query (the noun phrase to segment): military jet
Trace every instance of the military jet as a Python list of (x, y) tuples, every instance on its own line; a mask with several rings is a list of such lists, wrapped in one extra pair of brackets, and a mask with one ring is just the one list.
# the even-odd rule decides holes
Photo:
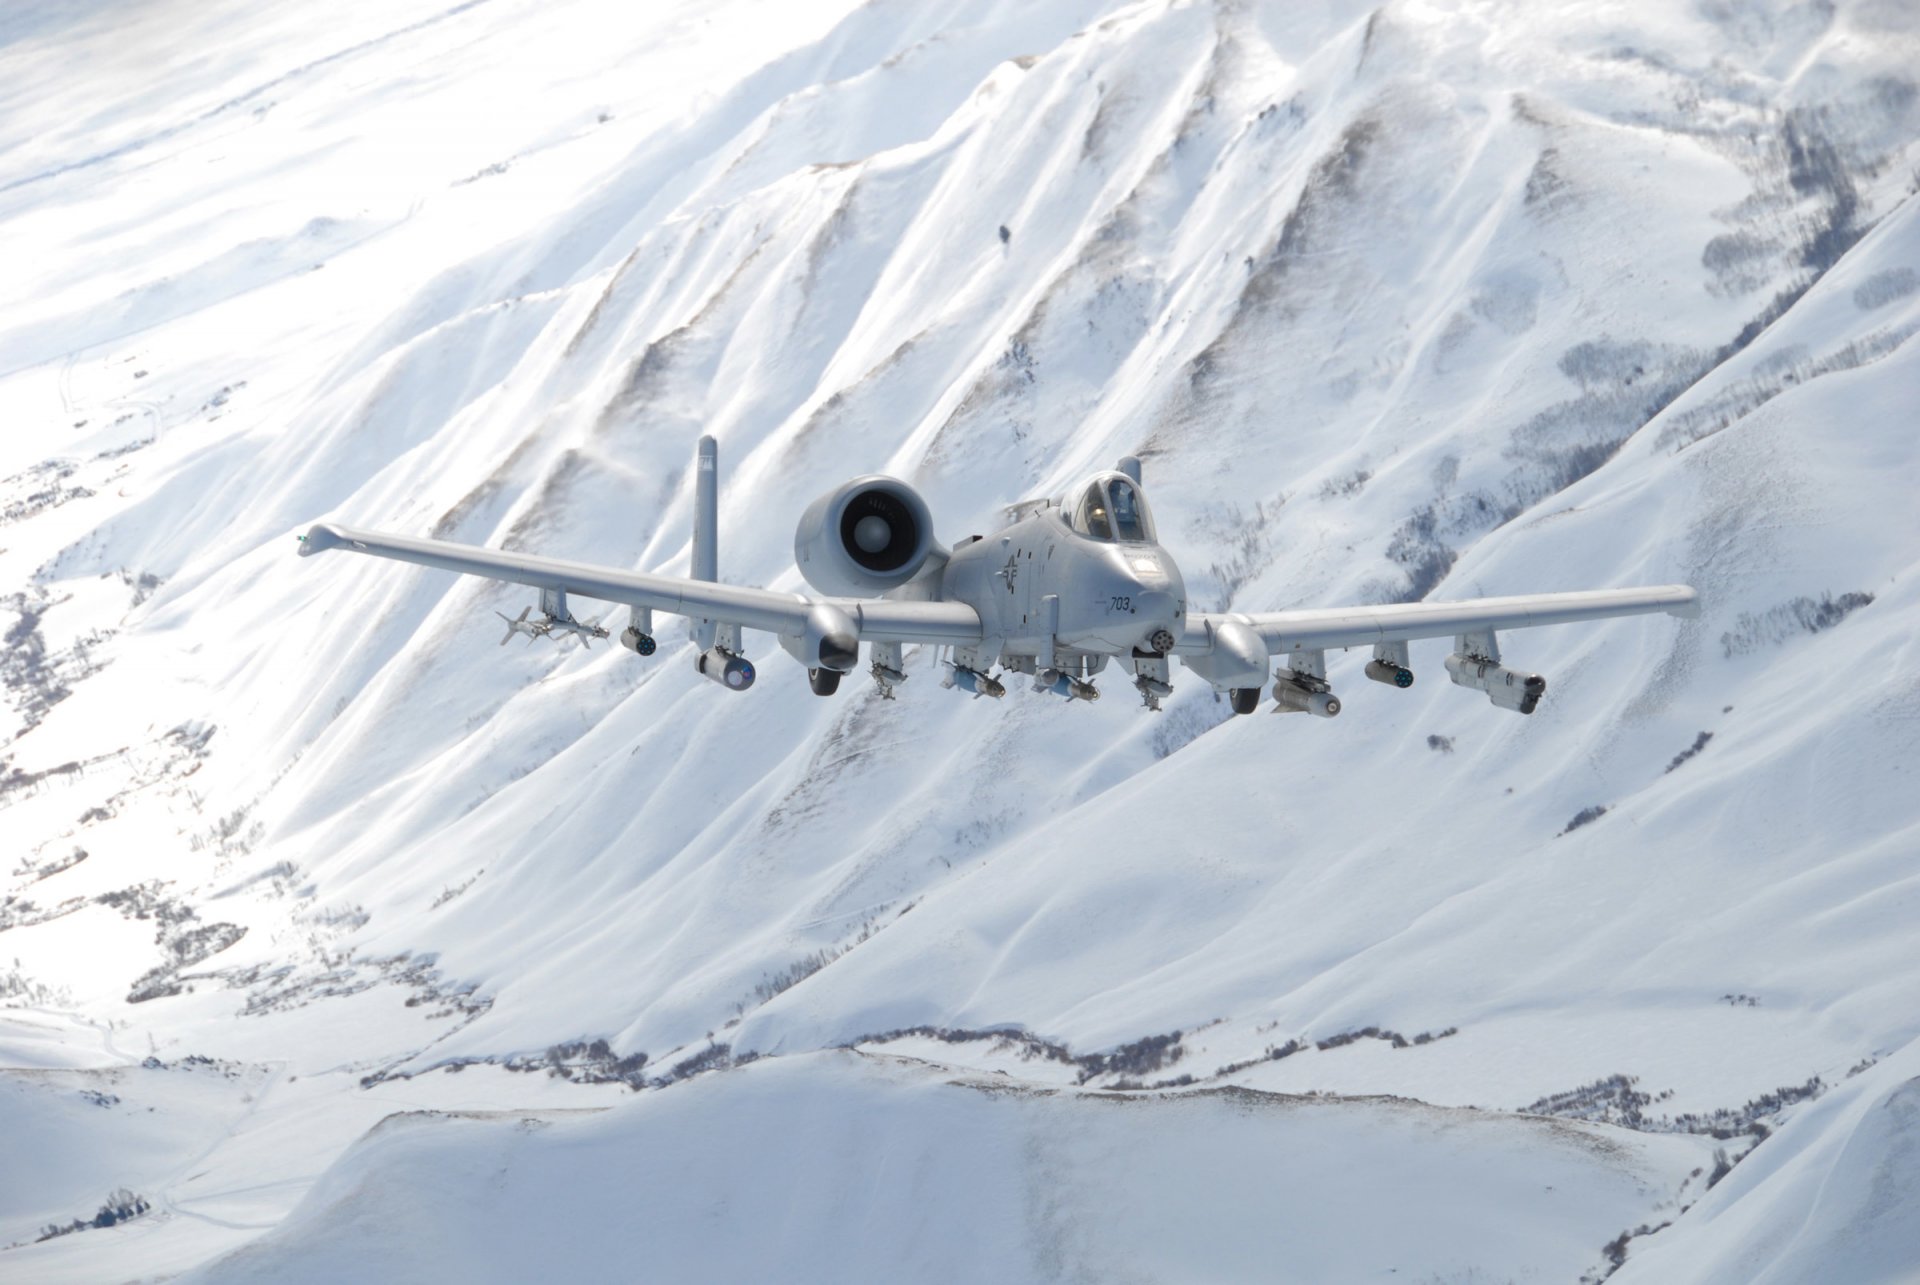
[(813, 693), (831, 696), (868, 647), (869, 675), (885, 698), (906, 680), (905, 648), (918, 644), (944, 653), (944, 686), (978, 696), (1003, 697), (1010, 674), (1031, 677), (1033, 689), (1073, 701), (1098, 699), (1097, 677), (1113, 666), (1127, 674), (1148, 710), (1170, 693), (1174, 658), (1228, 699), (1236, 715), (1254, 713), (1270, 680), (1274, 710), (1334, 718), (1342, 708), (1326, 676), (1327, 651), (1370, 646), (1366, 677), (1403, 690), (1414, 682), (1409, 643), (1430, 638), (1453, 638), (1443, 669), (1454, 684), (1483, 693), (1499, 708), (1531, 715), (1546, 690), (1543, 677), (1503, 665), (1498, 632), (1656, 612), (1691, 618), (1699, 613), (1696, 591), (1681, 585), (1270, 612), (1210, 612), (1193, 609), (1174, 559), (1159, 543), (1134, 456), (1086, 480), (1065, 497), (1030, 500), (1010, 507), (999, 530), (944, 546), (936, 541), (929, 507), (911, 485), (881, 474), (858, 477), (819, 497), (801, 514), (795, 538), (795, 562), (815, 594), (793, 594), (717, 582), (717, 444), (705, 436), (697, 447), (691, 576), (675, 578), (318, 522), (299, 540), (301, 556), (341, 549), (539, 588), (543, 618), (508, 620), (509, 632), (607, 637), (606, 629), (573, 620), (565, 599), (571, 593), (629, 607), (620, 643), (643, 657), (655, 653), (654, 611), (688, 617), (698, 673), (734, 691), (752, 688), (757, 672), (744, 651), (747, 630), (767, 632), (806, 669)]

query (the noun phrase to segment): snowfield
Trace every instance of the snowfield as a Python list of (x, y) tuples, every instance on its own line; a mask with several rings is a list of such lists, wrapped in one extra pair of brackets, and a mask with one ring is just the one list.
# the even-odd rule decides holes
[[(0, 673), (0, 1275), (10, 1280), (689, 1279), (1803, 1282), (1920, 1280), (1920, 651), (1920, 440), (1920, 15), (1908, 4), (998, 2), (132, 4), (94, 0), (0, 14)], [(1688, 582), (1705, 612), (1507, 633), (1507, 657), (1551, 681), (1539, 714), (1523, 720), (1445, 682), (1442, 643), (1415, 644), (1412, 691), (1365, 685), (1362, 653), (1329, 656), (1340, 719), (1234, 718), (1191, 673), (1157, 715), (1109, 676), (1099, 704), (962, 698), (924, 649), (895, 702), (856, 680), (823, 701), (765, 636), (748, 635), (761, 683), (740, 697), (700, 680), (669, 621), (659, 654), (496, 642), (528, 592), (366, 558), (294, 559), (295, 533), (322, 519), (678, 575), (687, 569), (692, 448), (701, 432), (720, 440), (722, 579), (799, 590), (790, 532), (813, 495), (871, 470), (910, 479), (950, 543), (1131, 453), (1198, 608), (1246, 610)]]
[[(874, 1063), (844, 1051), (774, 1059), (690, 1085), (678, 1102), (661, 1093), (601, 1115), (392, 1116), (353, 1148), (277, 1231), (216, 1264), (202, 1279), (541, 1278), (578, 1272), (659, 1279), (1007, 1281), (1075, 1275), (1101, 1280), (1336, 1278), (1350, 1271), (1575, 1275), (1587, 1262), (1595, 1235), (1640, 1213), (1649, 1187), (1679, 1188), (1698, 1149), (1682, 1138), (1606, 1134), (1562, 1121), (1483, 1114), (1392, 1099), (1287, 1099), (1230, 1087), (1148, 1099), (1036, 1089), (992, 1077), (957, 1079), (916, 1061)], [(696, 1158), (716, 1145), (741, 1152), (733, 1165), (706, 1166)], [(507, 1247), (486, 1230), (507, 1220), (529, 1232)], [(1195, 1244), (1216, 1247), (1196, 1264)]]

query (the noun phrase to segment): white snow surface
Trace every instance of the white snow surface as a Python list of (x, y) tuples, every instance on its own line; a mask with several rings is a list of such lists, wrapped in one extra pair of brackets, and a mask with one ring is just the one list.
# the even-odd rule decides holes
[[(1560, 1121), (1439, 1108), (1398, 1099), (1286, 1099), (1230, 1087), (1142, 1100), (1014, 1086), (992, 1076), (957, 1080), (916, 1062), (873, 1064), (849, 1051), (772, 1059), (691, 1085), (678, 1101), (656, 1094), (606, 1115), (391, 1116), (341, 1159), (281, 1227), (197, 1277), (207, 1281), (548, 1278), (576, 1273), (656, 1279), (1008, 1281), (1074, 1274), (1107, 1282), (1187, 1279), (1196, 1242), (1213, 1245), (1203, 1273), (1212, 1278), (1269, 1279), (1277, 1265), (1305, 1280), (1334, 1279), (1365, 1262), (1378, 1274), (1419, 1269), (1430, 1273), (1577, 1274), (1599, 1229), (1637, 1215), (1650, 1180), (1691, 1160), (1687, 1139), (1649, 1136), (1603, 1137)], [(750, 1165), (682, 1164), (722, 1139), (752, 1151)], [(508, 1246), (486, 1231), (504, 1220), (528, 1228)]]
[[(918, 3), (86, 3), (0, 12), (0, 620), (7, 631), (0, 778), (0, 1274), (11, 1280), (527, 1278), (573, 1270), (652, 1279), (1920, 1281), (1919, 785), (1920, 12), (1891, 3)], [(1705, 613), (1505, 634), (1507, 656), (1551, 681), (1540, 713), (1522, 720), (1444, 681), (1444, 642), (1415, 647), (1412, 691), (1367, 686), (1359, 653), (1329, 657), (1341, 719), (1232, 718), (1191, 673), (1152, 715), (1110, 674), (1098, 705), (962, 699), (923, 650), (895, 702), (854, 681), (822, 701), (764, 635), (748, 638), (762, 681), (736, 696), (698, 678), (673, 623), (658, 656), (495, 642), (526, 592), (345, 554), (297, 561), (293, 535), (321, 518), (678, 575), (687, 569), (690, 454), (700, 432), (720, 440), (722, 579), (798, 590), (790, 533), (808, 499), (855, 473), (890, 471), (920, 488), (950, 542), (1133, 453), (1197, 607), (1238, 610), (1690, 582)], [(86, 1225), (123, 1190), (145, 1207), (110, 1227)]]

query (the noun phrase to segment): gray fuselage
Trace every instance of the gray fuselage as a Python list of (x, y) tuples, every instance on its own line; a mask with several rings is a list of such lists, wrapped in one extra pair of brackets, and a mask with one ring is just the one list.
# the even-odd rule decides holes
[[(1187, 607), (1184, 583), (1172, 556), (1149, 536), (1139, 539), (1099, 538), (1073, 529), (1063, 508), (1051, 505), (1027, 512), (993, 535), (970, 539), (953, 549), (941, 577), (941, 597), (971, 605), (981, 616), (984, 633), (1008, 656), (1044, 656), (1049, 646), (1097, 655), (1131, 656), (1133, 650), (1156, 651), (1150, 640), (1162, 629), (1177, 640), (1183, 635)], [(1051, 618), (1049, 598), (1057, 598), (1057, 620)]]

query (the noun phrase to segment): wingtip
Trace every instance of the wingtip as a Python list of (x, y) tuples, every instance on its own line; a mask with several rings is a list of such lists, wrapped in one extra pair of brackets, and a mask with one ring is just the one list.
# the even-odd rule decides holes
[(1702, 613), (1702, 606), (1698, 591), (1690, 586), (1675, 586), (1676, 594), (1676, 602), (1669, 609), (1669, 613), (1676, 617), (1684, 619), (1699, 619)]
[(326, 551), (344, 542), (343, 537), (330, 524), (316, 523), (310, 527), (306, 533), (298, 537), (299, 542), (298, 555), (304, 557)]

